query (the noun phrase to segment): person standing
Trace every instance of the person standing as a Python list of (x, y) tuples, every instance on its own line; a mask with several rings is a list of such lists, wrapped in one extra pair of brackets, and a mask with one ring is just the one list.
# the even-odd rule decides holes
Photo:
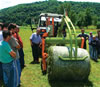
[(19, 34), (18, 34), (20, 30), (19, 26), (17, 25), (15, 29), (15, 33), (13, 35), (17, 40), (20, 46), (20, 47), (19, 51), (18, 49), (19, 53), (20, 59), (19, 57), (20, 62), (21, 70), (25, 67), (24, 54), (23, 47), (23, 43), (21, 38)]
[[(6, 23), (0, 23), (0, 41), (3, 41), (3, 36), (2, 32), (8, 30), (8, 24)], [(0, 80), (3, 80), (3, 76), (2, 67), (2, 63), (0, 61)]]
[(16, 54), (16, 59), (14, 61), (16, 69), (15, 70), (15, 77), (17, 77), (17, 80), (15, 80), (16, 86), (19, 86), (20, 84), (20, 82), (21, 70), (19, 58), (19, 54), (18, 49), (20, 49), (20, 46), (17, 41), (16, 38), (13, 37), (13, 35), (15, 32), (16, 25), (11, 23), (10, 25), (9, 23), (8, 29), (11, 33), (11, 38), (8, 42), (11, 47)]
[(90, 32), (89, 41), (89, 48), (90, 58), (94, 57), (93, 56), (93, 45), (92, 47), (93, 36), (92, 32)]
[(40, 46), (42, 41), (40, 35), (40, 29), (38, 27), (36, 33), (33, 33), (30, 38), (30, 41), (32, 49), (33, 61), (30, 63), (39, 63), (39, 46)]
[(98, 49), (97, 45), (97, 41), (96, 37), (93, 37), (92, 45), (93, 49), (93, 51), (92, 56), (93, 54), (92, 59), (97, 62), (98, 62), (97, 59), (98, 59), (97, 52), (97, 47)]
[(3, 31), (3, 41), (0, 42), (0, 62), (2, 62), (3, 75), (3, 79), (4, 78), (6, 74), (8, 80), (7, 83), (4, 81), (5, 85), (5, 87), (7, 86), (8, 87), (16, 87), (16, 85), (14, 83), (14, 79), (17, 79), (15, 78), (14, 77), (14, 68), (15, 70), (14, 64), (14, 60), (16, 57), (16, 53), (13, 51), (8, 43), (8, 42), (11, 38), (11, 35), (9, 31)]
[(96, 36), (97, 40), (97, 48), (98, 58), (100, 58), (100, 30), (98, 30), (97, 33), (97, 38)]
[(80, 34), (76, 37), (83, 37), (84, 39), (84, 49), (86, 49), (86, 41), (89, 37), (90, 36), (84, 33), (86, 31), (83, 29), (81, 29), (81, 34)]

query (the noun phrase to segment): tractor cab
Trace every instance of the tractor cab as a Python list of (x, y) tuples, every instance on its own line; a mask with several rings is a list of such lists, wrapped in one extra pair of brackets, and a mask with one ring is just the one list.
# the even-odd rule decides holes
[(62, 20), (63, 15), (59, 14), (47, 13), (41, 13), (40, 16), (38, 28), (39, 27), (41, 31), (40, 35), (41, 33), (41, 37), (45, 31), (46, 32), (47, 32), (49, 37), (56, 37), (57, 36), (57, 32), (59, 24)]

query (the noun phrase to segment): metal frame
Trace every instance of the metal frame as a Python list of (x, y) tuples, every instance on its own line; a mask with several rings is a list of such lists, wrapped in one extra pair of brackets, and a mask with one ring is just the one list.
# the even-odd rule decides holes
[[(68, 28), (69, 37), (71, 38), (69, 40), (67, 39), (66, 38), (64, 39), (63, 38), (61, 39), (58, 37), (58, 40), (57, 37), (50, 37), (50, 38), (45, 38), (48, 37), (48, 33), (44, 32), (42, 36), (42, 68), (43, 70), (42, 71), (43, 71), (43, 73), (47, 74), (45, 73), (47, 69), (47, 65), (46, 65), (46, 59), (48, 57), (48, 54), (47, 53), (45, 53), (45, 44), (47, 44), (48, 42), (52, 44), (51, 42), (52, 42), (52, 39), (54, 38), (54, 39), (56, 39), (54, 42), (54, 43), (56, 43), (56, 41), (62, 40), (62, 42), (66, 44), (67, 43), (67, 40), (70, 44), (69, 58), (68, 59), (66, 58), (59, 57), (60, 59), (62, 59), (62, 60), (83, 60), (87, 58), (87, 56), (84, 57), (79, 59), (77, 58), (77, 46), (78, 46), (78, 44), (77, 41), (80, 41), (83, 42), (81, 44), (82, 49), (84, 45), (84, 39), (83, 38), (82, 39), (77, 39), (76, 32), (74, 25), (72, 24), (71, 20), (69, 18), (67, 15), (64, 15), (64, 18), (62, 20), (65, 21), (66, 24)], [(74, 58), (72, 58), (72, 49), (73, 49), (73, 43), (75, 43), (75, 55)], [(46, 26), (50, 25), (50, 18), (48, 17), (47, 23)], [(74, 31), (74, 42), (73, 42), (73, 38), (72, 38), (72, 30)], [(54, 29), (54, 20), (53, 20), (54, 18), (52, 18), (52, 24), (51, 25), (53, 25), (53, 29)], [(63, 26), (64, 22), (63, 21), (61, 27)], [(54, 35), (54, 30), (53, 30), (53, 35)], [(72, 27), (72, 30), (71, 30), (71, 27)], [(71, 23), (69, 24), (69, 23)], [(50, 41), (51, 40), (51, 42)]]

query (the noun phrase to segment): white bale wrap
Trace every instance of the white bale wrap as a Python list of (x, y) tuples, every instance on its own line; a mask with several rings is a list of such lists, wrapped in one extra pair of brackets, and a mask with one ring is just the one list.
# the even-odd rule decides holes
[[(87, 50), (80, 48), (77, 49), (77, 59), (80, 58), (84, 58), (82, 57), (86, 56), (88, 57), (84, 60), (62, 60), (58, 57), (61, 56), (64, 58), (69, 58), (69, 51), (68, 47), (62, 46), (51, 46), (48, 50), (49, 57), (47, 58), (47, 62), (48, 78), (50, 80), (66, 80), (70, 81), (68, 80), (77, 81), (82, 81), (88, 79), (88, 77), (90, 73), (90, 61), (89, 52), (88, 54)], [(76, 48), (73, 48), (72, 57), (74, 57), (75, 49)]]

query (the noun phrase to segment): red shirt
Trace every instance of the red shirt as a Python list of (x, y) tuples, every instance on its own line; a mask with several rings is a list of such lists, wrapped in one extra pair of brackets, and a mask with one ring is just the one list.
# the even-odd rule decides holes
[(22, 49), (23, 47), (23, 43), (21, 38), (18, 33), (14, 33), (13, 36), (17, 39), (19, 44)]

